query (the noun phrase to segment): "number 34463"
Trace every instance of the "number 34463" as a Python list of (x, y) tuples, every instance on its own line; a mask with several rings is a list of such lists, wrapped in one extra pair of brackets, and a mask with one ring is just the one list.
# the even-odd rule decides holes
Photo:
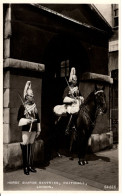
[(104, 189), (112, 190), (116, 190), (117, 189), (116, 185), (104, 185)]

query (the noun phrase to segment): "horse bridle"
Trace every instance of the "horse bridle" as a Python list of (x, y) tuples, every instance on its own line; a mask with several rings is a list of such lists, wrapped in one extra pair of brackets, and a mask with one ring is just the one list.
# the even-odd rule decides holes
[[(99, 113), (102, 114), (103, 114), (103, 113), (102, 109), (98, 104), (96, 112), (98, 116)], [(104, 90), (99, 90), (94, 93), (96, 95), (101, 92), (104, 93)], [(99, 110), (100, 112), (98, 112)]]
[(99, 90), (94, 93), (95, 95), (99, 93), (100, 92), (104, 92), (104, 90)]

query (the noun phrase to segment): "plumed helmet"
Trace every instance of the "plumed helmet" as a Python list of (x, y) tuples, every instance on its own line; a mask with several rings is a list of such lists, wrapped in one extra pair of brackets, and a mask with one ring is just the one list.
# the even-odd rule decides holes
[(24, 88), (24, 99), (25, 99), (27, 95), (33, 96), (33, 92), (31, 86), (31, 81), (27, 81)]
[(77, 81), (76, 71), (74, 67), (72, 67), (71, 70), (69, 80), (70, 83), (74, 81)]

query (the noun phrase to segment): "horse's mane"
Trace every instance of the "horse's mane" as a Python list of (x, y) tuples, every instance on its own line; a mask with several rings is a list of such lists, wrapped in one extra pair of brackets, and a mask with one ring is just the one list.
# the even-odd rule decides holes
[(81, 108), (83, 105), (87, 105), (89, 101), (91, 101), (92, 100), (94, 95), (94, 91), (92, 91), (87, 97), (83, 103), (81, 104)]

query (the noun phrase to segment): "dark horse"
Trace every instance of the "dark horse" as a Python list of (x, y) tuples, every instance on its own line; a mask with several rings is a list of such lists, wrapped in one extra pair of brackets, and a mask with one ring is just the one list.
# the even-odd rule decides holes
[(79, 165), (83, 165), (88, 163), (88, 161), (86, 159), (86, 154), (88, 145), (88, 141), (90, 137), (95, 126), (97, 116), (101, 114), (106, 113), (107, 108), (106, 105), (106, 97), (104, 91), (104, 87), (100, 88), (96, 88), (98, 87), (96, 86), (95, 90), (89, 94), (89, 95), (85, 101), (85, 102), (81, 104), (79, 112), (77, 117), (76, 124), (77, 134), (78, 138), (78, 154), (79, 162), (78, 160)]

